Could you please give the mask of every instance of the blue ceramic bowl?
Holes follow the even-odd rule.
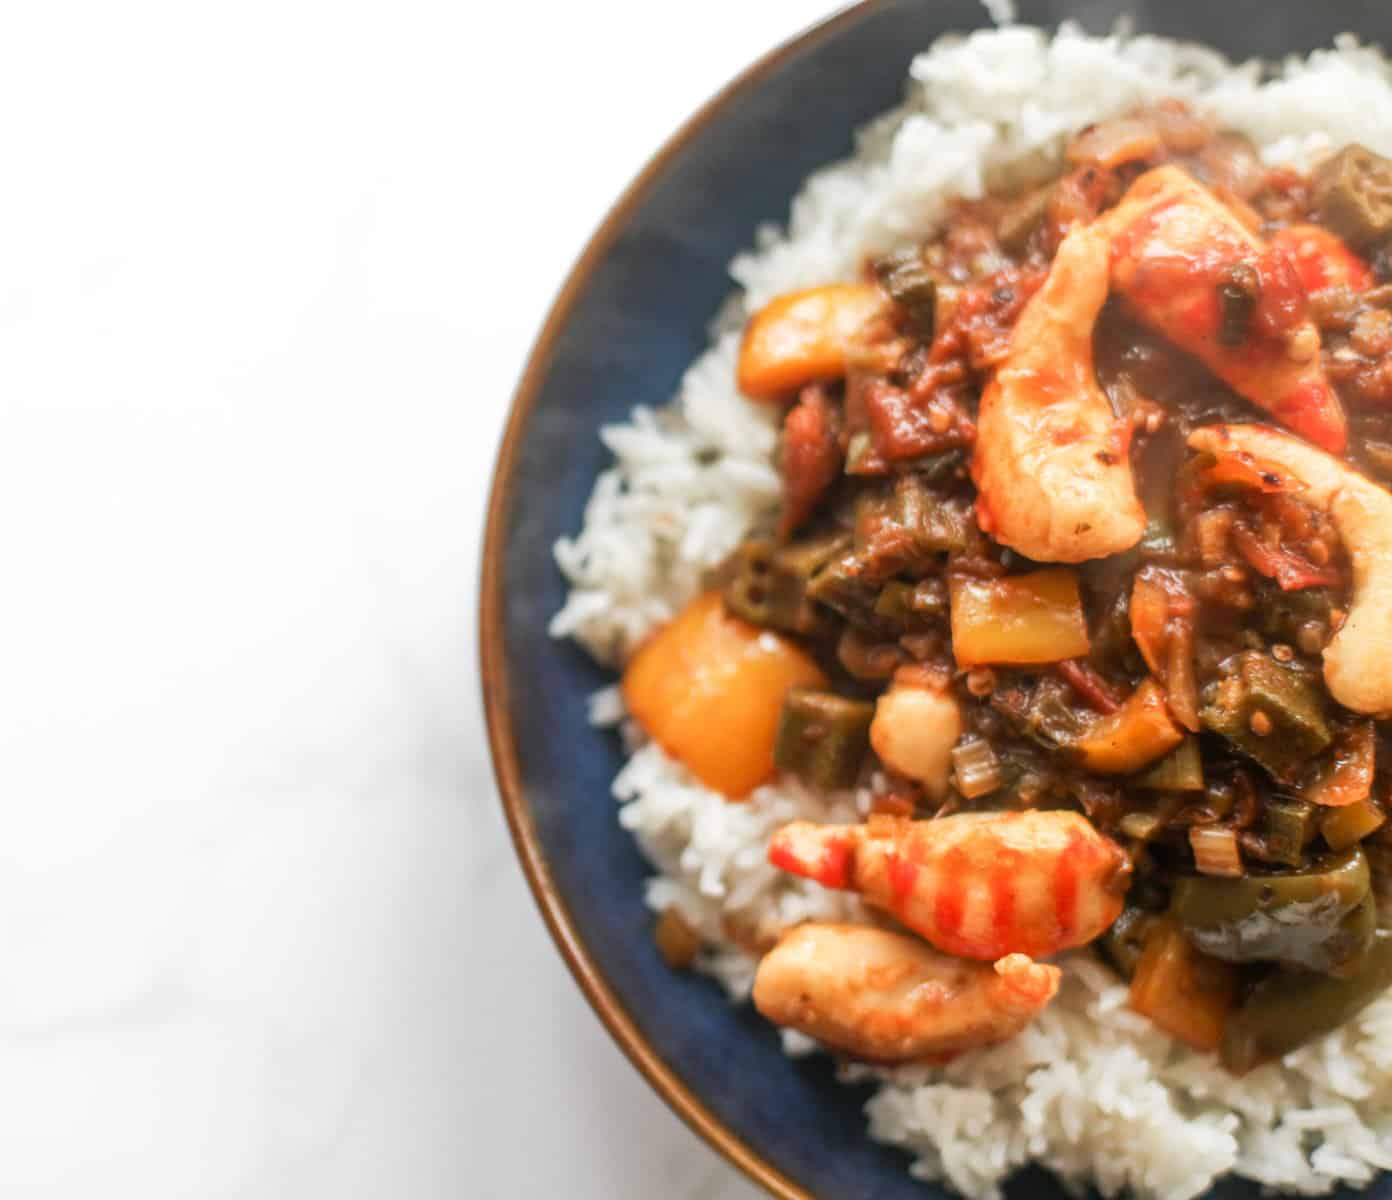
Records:
[[[751,1011],[731,1009],[711,981],[667,969],[655,951],[641,889],[649,869],[616,819],[608,788],[621,763],[618,743],[586,726],[585,698],[609,679],[573,645],[551,642],[545,628],[565,597],[549,548],[559,536],[577,531],[586,497],[607,459],[596,432],[636,403],[661,404],[672,396],[683,370],[705,346],[707,324],[731,286],[725,266],[763,221],[784,219],[791,198],[810,171],[850,152],[854,128],[898,101],[910,58],[939,35],[984,24],[978,0],[870,0],[843,12],[767,56],[717,96],[668,143],[621,198],[571,273],[533,350],[511,412],[498,460],[484,550],[481,614],[485,701],[497,774],[518,853],[552,933],[586,995],[625,1051],[677,1113],[775,1196],[831,1200],[920,1200],[945,1193],[907,1177],[905,1155],[869,1141],[861,1108],[865,1093],[835,1085],[829,1061],[784,1058],[773,1030]],[[1049,27],[1070,18],[1099,33],[1127,14],[1137,30],[1208,42],[1237,59],[1306,52],[1346,30],[1392,44],[1392,5],[1375,0],[1019,0],[1021,20]],[[1016,1177],[1011,1196],[1063,1197],[1048,1175],[1036,1171]],[[1256,1188],[1234,1182],[1217,1189],[1223,1197],[1256,1196]],[[1372,1194],[1392,1197],[1385,1181]]]

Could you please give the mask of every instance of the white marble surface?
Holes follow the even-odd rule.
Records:
[[[0,910],[4,947],[0,1010],[0,1196],[147,1200],[401,1197],[736,1198],[754,1193],[659,1104],[593,1019],[551,947],[506,844],[482,737],[475,665],[475,574],[485,475],[520,359],[565,268],[614,195],[679,119],[763,47],[832,7],[821,0],[715,0],[679,7],[634,0],[532,5],[420,0],[50,3],[9,6],[0,33],[0,525],[5,585],[0,591]]]

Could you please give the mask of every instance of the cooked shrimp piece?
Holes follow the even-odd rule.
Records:
[[[1043,562],[1076,562],[1121,552],[1138,542],[1147,518],[1136,495],[1129,457],[1130,425],[1117,419],[1096,378],[1092,350],[1093,327],[1107,296],[1109,243],[1106,232],[1098,226],[1075,227],[1063,240],[1045,283],[1026,305],[1011,335],[1007,357],[982,395],[971,475],[978,489],[977,520],[985,531],[1028,558]]]
[[[1198,358],[1231,387],[1306,439],[1337,454],[1347,443],[1346,418],[1321,364],[1319,332],[1308,315],[1305,288],[1285,249],[1264,245],[1220,200],[1178,167],[1166,165],[1148,171],[1133,183],[1118,206],[1099,221],[1112,230],[1111,283],[1139,318],[1183,350]]]
[[[776,1024],[794,1028],[831,1047],[861,1059],[882,1063],[936,1060],[1010,1038],[1022,1030],[1050,1001],[1059,988],[1061,970],[1014,953],[991,965],[946,956],[913,937],[866,926],[813,923],[793,928],[760,963],[752,995],[758,1011]]]
[[[859,826],[827,826],[795,821],[774,833],[768,857],[775,866],[835,888],[855,891],[942,950],[963,957],[991,961],[1015,952],[1039,959],[1090,941],[1106,930],[1120,913],[1130,865],[1122,850],[1077,813],[1028,811],[1012,813],[966,813],[930,820],[883,817]]]
[[[930,798],[941,801],[948,789],[952,750],[961,734],[962,726],[960,706],[944,682],[940,685],[917,668],[906,668],[897,673],[890,688],[878,697],[869,735],[872,746],[884,765],[894,772],[920,783]]]
[[[1359,293],[1373,287],[1375,280],[1369,265],[1337,235],[1323,227],[1307,224],[1297,224],[1278,231],[1270,240],[1271,245],[1284,251],[1291,260],[1307,292],[1313,293],[1329,287],[1342,286]]]
[[[1189,436],[1189,446],[1221,457],[1238,452],[1274,468],[1300,485],[1299,499],[1329,515],[1347,551],[1352,567],[1352,596],[1346,620],[1324,649],[1324,679],[1333,699],[1356,712],[1373,715],[1392,713],[1392,494],[1344,462],[1279,431],[1256,425],[1227,425],[1198,428]]]

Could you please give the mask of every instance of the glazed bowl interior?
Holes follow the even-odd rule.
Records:
[[[555,539],[578,530],[587,496],[607,457],[596,433],[638,404],[659,405],[671,398],[684,369],[706,345],[708,322],[731,287],[725,266],[763,221],[781,221],[807,173],[850,152],[854,128],[898,101],[911,57],[941,34],[981,27],[986,17],[977,0],[872,0],[846,11],[765,59],[723,92],[673,139],[621,200],[571,274],[529,362],[507,428],[496,474],[484,555],[482,626],[485,698],[498,777],[520,857],[557,942],[597,1011],[638,1066],[690,1123],[770,1190],[786,1197],[907,1199],[946,1194],[907,1176],[907,1156],[869,1141],[861,1108],[867,1093],[836,1085],[827,1058],[787,1059],[772,1029],[748,1008],[732,1008],[711,980],[666,968],[654,947],[642,888],[649,869],[617,818],[609,787],[622,761],[618,740],[586,726],[586,697],[612,679],[572,644],[549,640],[546,624],[563,603],[565,586],[550,553]],[[1368,41],[1392,44],[1392,7],[1383,0],[1162,0],[1133,4],[1101,0],[1019,0],[1021,20],[1051,28],[1067,18],[1102,33],[1126,15],[1136,30],[1207,42],[1237,60],[1307,51],[1348,30]],[[1040,1170],[1013,1179],[1011,1196],[1063,1197],[1063,1190]],[[1231,1180],[1215,1196],[1256,1196],[1255,1186]],[[1385,1180],[1367,1194],[1392,1197]]]

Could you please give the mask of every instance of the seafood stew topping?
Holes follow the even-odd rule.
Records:
[[[1132,1008],[1240,1074],[1344,1022],[1392,982],[1388,753],[1392,690],[1392,161],[1349,145],[1307,175],[1263,166],[1250,144],[1173,101],[1080,131],[1057,178],[1021,194],[961,202],[930,238],[866,262],[862,280],[780,296],[749,320],[738,375],[747,396],[782,409],[782,509],[746,542],[700,600],[646,643],[622,683],[629,713],[706,784],[735,801],[780,770],[819,790],[859,789],[868,815],[858,826],[787,825],[769,845],[775,867],[863,897],[885,926],[801,925],[765,955],[753,996],[763,1014],[868,1062],[930,1061],[1013,1035],[1054,996],[1058,970],[1034,960],[1088,944],[1130,982]]]

